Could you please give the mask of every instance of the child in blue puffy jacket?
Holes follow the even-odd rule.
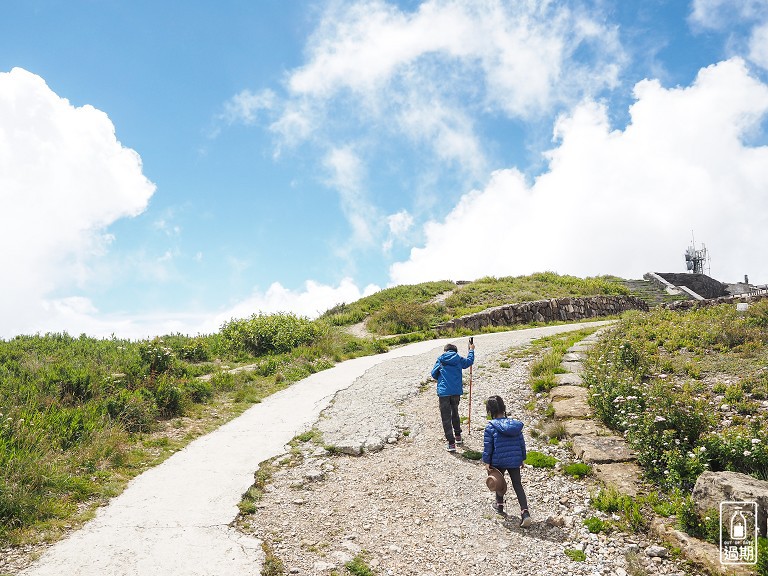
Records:
[[[462,370],[471,366],[474,361],[474,344],[470,342],[468,354],[466,358],[459,355],[457,347],[453,344],[445,344],[444,353],[438,357],[431,372],[432,377],[437,381],[436,389],[439,400],[439,405],[445,437],[448,443],[447,448],[449,452],[456,452],[456,444],[463,444],[459,412],[459,404],[463,391]]]
[[[486,466],[496,468],[503,475],[508,472],[521,509],[521,527],[529,527],[531,520],[526,495],[521,480],[521,469],[527,456],[525,440],[522,431],[524,425],[521,421],[507,417],[505,404],[501,396],[495,395],[488,398],[486,405],[487,412],[491,419],[486,426],[484,433],[484,447],[482,459]],[[503,500],[503,493],[496,492],[496,500],[492,508],[499,514],[504,515]]]

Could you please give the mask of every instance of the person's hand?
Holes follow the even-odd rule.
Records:
[[[469,344],[469,350],[473,350],[475,349],[475,345],[473,344]]]

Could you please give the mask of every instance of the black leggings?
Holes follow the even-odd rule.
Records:
[[[508,472],[511,479],[513,488],[517,497],[521,510],[528,510],[527,498],[521,481],[521,470],[518,466],[517,468],[511,468],[505,469],[501,468],[497,468],[502,475],[503,476],[505,472]],[[496,492],[496,503],[503,503],[503,494]]]

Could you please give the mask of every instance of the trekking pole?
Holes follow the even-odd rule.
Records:
[[[470,365],[469,370],[469,407],[467,423],[468,435],[471,435],[471,422],[472,400],[472,365]],[[469,337],[469,345],[473,345],[473,337]]]

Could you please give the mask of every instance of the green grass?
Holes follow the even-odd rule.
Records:
[[[530,348],[530,352],[539,356],[532,363],[529,370],[531,387],[534,393],[547,392],[557,385],[556,374],[566,373],[562,365],[562,359],[569,348],[597,330],[597,328],[588,328],[573,332],[538,339],[533,342]]]
[[[583,478],[590,475],[592,472],[592,468],[588,464],[580,463],[572,463],[563,467],[563,472],[575,478]]]
[[[501,305],[535,300],[564,297],[579,297],[606,294],[619,295],[630,294],[620,279],[609,277],[580,278],[548,272],[526,276],[494,278],[486,277],[459,287],[450,281],[433,282],[389,288],[351,303],[340,304],[325,312],[321,318],[335,325],[346,326],[367,320],[368,329],[380,335],[420,332],[447,320]],[[435,297],[446,292],[453,292],[441,303],[433,303]]]
[[[482,457],[482,452],[466,449],[468,450],[464,450],[461,454],[464,458],[471,460],[480,460]]]
[[[557,462],[557,459],[553,457],[537,451],[528,451],[527,456],[524,463],[536,468],[554,468]]]
[[[369,567],[365,559],[362,555],[358,555],[351,561],[346,563],[345,566],[346,570],[351,574],[355,576],[374,576],[375,572]]]
[[[607,534],[610,530],[610,524],[604,521],[599,518],[593,516],[585,519],[583,523],[587,528],[590,533],[596,534],[602,532]]]
[[[564,549],[564,554],[572,560],[582,562],[586,560],[586,555],[583,551],[574,549]]]

